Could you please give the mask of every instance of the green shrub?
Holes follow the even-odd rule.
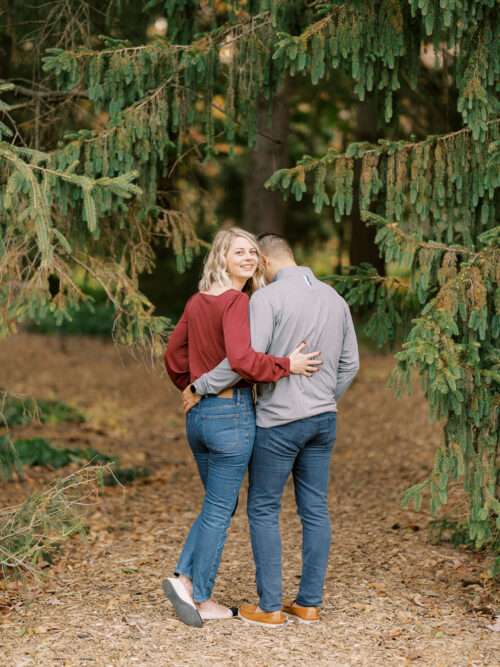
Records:
[[[65,403],[53,400],[20,399],[7,395],[0,404],[0,417],[4,424],[9,427],[29,424],[38,419],[41,423],[48,424],[54,424],[64,422],[81,423],[85,421],[85,417],[81,412]]]
[[[71,463],[78,462],[109,463],[115,460],[111,457],[103,454],[92,448],[81,449],[77,448],[55,448],[44,438],[19,439],[13,442],[8,436],[1,436],[0,441],[0,475],[8,481],[16,469],[20,475],[24,466],[32,467],[40,466],[59,469]]]

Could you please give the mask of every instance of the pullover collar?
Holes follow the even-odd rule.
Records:
[[[284,279],[302,275],[306,276],[310,278],[315,278],[314,274],[310,268],[305,266],[291,266],[280,269],[275,276],[272,282]]]

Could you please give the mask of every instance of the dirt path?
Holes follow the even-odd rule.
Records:
[[[184,439],[183,421],[175,392],[166,380],[104,342],[82,338],[65,340],[23,334],[0,343],[0,386],[41,398],[59,398],[80,407],[89,417],[84,426],[32,427],[22,432],[47,436],[54,442],[93,446],[106,453],[119,455],[124,465],[147,465],[155,470],[153,477],[123,489],[107,489],[91,512],[89,537],[70,541],[58,563],[47,570],[45,580],[18,590],[14,583],[8,590],[13,607],[0,613],[0,667],[69,665],[124,666],[238,666],[279,667],[286,665],[377,666],[406,665],[446,667],[497,667],[500,663],[500,635],[486,628],[492,621],[488,611],[500,608],[492,584],[482,574],[487,564],[482,557],[445,545],[431,545],[425,528],[430,517],[398,509],[401,494],[411,481],[420,479],[429,471],[440,430],[427,424],[425,404],[420,394],[397,402],[384,384],[393,362],[389,357],[365,356],[359,379],[342,401],[332,473],[331,504],[334,532],[322,623],[314,627],[294,624],[275,631],[234,622],[208,623],[199,631],[178,624],[162,594],[159,582],[172,570],[184,536],[200,505],[200,485]],[[234,520],[216,585],[216,596],[230,605],[255,600],[254,573],[249,542],[243,489],[240,508]],[[300,567],[300,526],[295,515],[292,491],[288,486],[283,505],[284,564],[286,590],[293,596]],[[36,471],[29,482],[0,485],[0,507],[17,501],[55,475]]]

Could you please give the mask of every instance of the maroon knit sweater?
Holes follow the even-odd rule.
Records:
[[[254,351],[251,346],[249,316],[249,299],[247,295],[234,288],[216,296],[197,292],[187,303],[183,314],[169,338],[165,358],[167,371],[174,384],[182,390],[199,377],[216,366],[227,356],[232,369],[248,381],[261,382],[274,382],[290,374],[290,361],[288,357],[277,357]],[[241,382],[236,386],[244,386],[248,383]]]

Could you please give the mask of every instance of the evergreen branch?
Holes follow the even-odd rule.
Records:
[[[92,132],[93,136],[88,137],[88,131],[85,131],[85,137],[74,139],[65,144],[63,149],[57,149],[47,152],[47,156],[56,157],[69,147],[74,146],[80,146],[84,144],[92,144],[107,138],[123,129],[131,119],[135,117],[136,115],[140,117],[140,112],[144,112],[147,107],[159,99],[175,76],[174,73],[160,85],[144,98],[136,102],[122,111],[123,123],[105,128],[97,132]]]
[[[55,49],[46,50],[53,55],[65,54],[72,57],[77,60],[86,59],[103,56],[112,55],[120,55],[129,54],[134,55],[146,51],[164,53],[167,48],[180,50],[191,47],[191,45],[178,45],[170,44],[167,40],[163,43],[161,38],[157,37],[153,43],[149,44],[135,46],[110,48],[100,50],[86,49],[69,50]]]
[[[495,0],[487,0],[465,13],[459,4],[436,15],[436,10],[423,1],[410,0],[412,20],[406,3],[397,3],[389,0],[359,3],[336,3],[329,14],[308,27],[298,36],[279,32],[280,40],[273,58],[284,61],[291,74],[308,71],[314,85],[328,73],[327,64],[336,70],[342,63],[350,68],[356,94],[362,101],[367,93],[376,89],[385,90],[385,120],[389,121],[392,116],[392,95],[400,86],[401,68],[409,66],[414,81],[420,64],[416,58],[411,59],[405,34],[416,29],[415,21],[417,17],[435,44],[443,44],[454,49],[454,57],[457,62],[458,108],[464,120],[471,128],[475,139],[484,138],[488,116],[497,112],[497,93],[494,76],[487,76],[486,62],[498,75],[499,65],[497,45],[500,31]]]
[[[297,41],[306,42],[314,36],[324,30],[339,13],[343,11],[345,12],[347,9],[345,5],[336,5],[330,13],[325,16],[317,21],[317,22],[310,25],[299,35],[295,38]]]
[[[363,317],[364,321],[361,326],[368,337],[374,340],[379,347],[388,343],[393,344],[409,331],[411,318],[419,312],[415,305],[415,295],[411,288],[410,282],[396,276],[381,276],[374,267],[368,264],[350,267],[348,274],[321,276],[322,280],[330,281],[338,292],[346,299],[350,306],[368,317]]]
[[[200,141],[192,145],[188,148],[180,155],[176,159],[173,163],[168,172],[168,178],[170,179],[174,173],[177,167],[190,153],[198,151],[199,147],[205,143]],[[214,139],[218,139],[220,137],[224,135],[223,130],[214,136]],[[198,152],[198,157],[200,157],[200,153]]]
[[[138,171],[129,172],[113,178],[105,177],[95,179],[85,176],[75,174],[70,171],[63,171],[52,169],[36,164],[23,161],[21,164],[21,159],[11,147],[5,149],[0,142],[0,155],[5,161],[9,162],[26,174],[25,170],[38,171],[50,176],[56,177],[73,184],[78,185],[84,189],[89,191],[96,187],[106,187],[112,189],[115,193],[125,197],[135,194],[141,194],[141,189],[129,181],[137,177]],[[46,154],[42,159],[47,160],[50,158],[50,154]]]
[[[485,142],[474,141],[472,130],[465,128],[440,136],[430,136],[420,142],[386,141],[375,147],[367,142],[351,144],[343,154],[331,151],[317,160],[307,155],[293,167],[276,171],[265,184],[268,189],[283,191],[285,198],[291,193],[299,202],[309,186],[313,191],[313,203],[318,214],[325,205],[333,207],[336,222],[351,214],[353,204],[353,185],[355,177],[355,160],[360,159],[359,192],[359,209],[367,212],[374,206],[387,219],[402,224],[411,232],[425,237],[434,225],[441,230],[441,237],[456,238],[454,221],[461,218],[464,205],[477,220],[478,230],[486,230],[497,218],[494,192],[500,185],[500,172],[496,169],[500,130],[500,118],[489,121]],[[462,247],[472,247],[473,243],[466,228],[461,227]]]
[[[116,96],[108,102],[116,109],[111,115],[112,127],[108,128],[92,137],[85,137],[83,143],[87,144],[99,141],[117,132],[127,119],[134,116],[161,96],[167,89],[172,81],[176,80],[176,85],[171,87],[177,90],[188,90],[202,96],[200,92],[188,84],[179,81],[180,75],[188,69],[196,70],[202,57],[209,58],[215,49],[228,46],[271,25],[271,15],[269,11],[258,15],[248,17],[243,23],[218,28],[188,45],[176,45],[161,43],[157,40],[152,44],[133,47],[114,48],[98,51],[89,50],[65,51],[61,49],[51,49],[48,56],[44,58],[44,70],[54,70],[61,75],[75,76],[74,64],[81,58],[90,59],[89,70],[95,65],[99,70],[107,56],[111,59],[109,66],[113,69],[113,58],[130,55],[132,60],[144,54],[155,54],[165,58],[164,64],[170,75],[151,93],[122,110],[117,109]],[[91,90],[96,89],[102,90],[103,86],[93,78],[95,74],[86,69],[86,74],[90,77],[88,83],[90,90],[89,98],[99,105],[103,101]],[[159,61],[154,60],[155,67],[162,71]],[[212,104],[219,111],[223,111],[218,105]],[[179,54],[172,61],[172,53]],[[164,128],[164,135],[168,134],[168,128]],[[81,84],[81,80],[74,86],[78,88]],[[209,124],[206,111],[205,122]],[[211,145],[211,136],[207,144]],[[165,100],[166,106],[171,101]],[[207,95],[202,93],[206,101]],[[76,138],[75,145],[80,142]],[[143,120],[139,114],[138,119]]]
[[[354,283],[371,282],[383,285],[389,290],[396,290],[400,289],[407,290],[410,286],[409,281],[393,276],[383,276],[377,273],[371,274],[356,275],[344,274],[332,274],[319,276],[319,279],[325,282],[343,281],[343,280]]]
[[[431,135],[420,141],[413,141],[400,140],[396,141],[380,140],[380,145],[376,146],[367,142],[351,143],[347,150],[341,153],[331,150],[318,159],[306,156],[299,161],[295,167],[278,171],[266,182],[265,187],[276,190],[274,177],[279,173],[288,173],[292,178],[296,174],[313,171],[322,165],[332,166],[338,160],[343,160],[355,158],[362,158],[369,155],[380,156],[385,154],[392,155],[400,151],[407,151],[450,141],[461,135],[472,136],[472,130],[468,127],[442,135]],[[500,118],[495,118],[485,124],[490,128],[500,128]]]
[[[33,493],[21,505],[3,508],[0,513],[0,572],[3,576],[9,571],[17,573],[36,573],[35,566],[50,554],[55,554],[60,547],[61,542],[70,536],[83,530],[83,518],[78,507],[89,503],[90,499],[96,497],[99,481],[103,473],[103,469],[109,467],[87,465],[80,470],[56,482],[43,492]]]
[[[215,110],[222,114],[229,120],[236,125],[242,127],[243,123],[236,118],[227,113],[225,109],[218,104],[210,101],[210,107]],[[174,84],[173,88],[188,90],[192,91],[199,99],[204,99],[204,95],[193,88],[184,84]],[[268,141],[277,145],[281,145],[283,143],[281,141],[276,139],[270,135],[258,129],[257,128],[256,134],[268,140]],[[217,136],[224,134],[224,132],[220,132]]]
[[[89,97],[85,93],[77,88],[77,89],[70,91],[57,91],[46,89],[48,90],[36,90],[15,84],[13,88],[14,94],[18,93],[25,96],[36,98],[55,98],[57,99],[64,96],[78,96],[86,99]]]
[[[47,52],[51,54],[50,58],[66,55],[78,60],[87,59],[104,56],[125,55],[136,55],[142,52],[156,52],[164,54],[171,50],[177,52],[191,52],[202,53],[208,50],[218,43],[223,47],[234,43],[254,32],[272,24],[272,14],[268,11],[253,16],[249,16],[239,23],[230,25],[229,27],[223,26],[216,28],[189,44],[174,44],[165,39],[158,37],[150,44],[102,49],[104,50],[80,49],[74,50],[48,49]]]
[[[396,222],[390,222],[381,216],[368,211],[362,211],[362,219],[370,224],[376,225],[390,231],[398,240],[407,244],[415,248],[419,248],[456,254],[461,254],[469,256],[477,254],[472,250],[463,246],[449,245],[433,241],[425,241],[414,236],[402,230],[400,224]]]
[[[183,68],[179,68],[178,72],[172,75],[146,97],[127,108],[122,111],[123,120],[120,124],[105,128],[97,132],[91,137],[73,139],[66,144],[63,149],[56,149],[47,152],[47,159],[55,158],[63,151],[72,146],[78,146],[96,143],[102,141],[125,128],[132,118],[136,117],[140,118],[148,106],[159,100],[172,81],[175,80],[176,74]],[[210,107],[227,117],[235,125],[242,126],[242,122],[229,115],[225,109],[215,102],[210,102]],[[198,98],[203,99],[203,94],[190,87],[183,84],[175,84],[171,86],[174,89],[180,89],[189,90],[195,93]],[[276,144],[280,144],[281,142],[265,132],[257,129],[256,134],[265,138],[269,141]],[[184,157],[195,149],[195,147],[190,147],[180,156],[175,160],[174,167],[179,164]],[[225,131],[221,131],[215,136],[219,137],[223,135]],[[174,168],[169,169],[169,177],[173,172]],[[206,142],[200,142],[202,145],[208,143]],[[64,172],[57,172],[61,174]]]

